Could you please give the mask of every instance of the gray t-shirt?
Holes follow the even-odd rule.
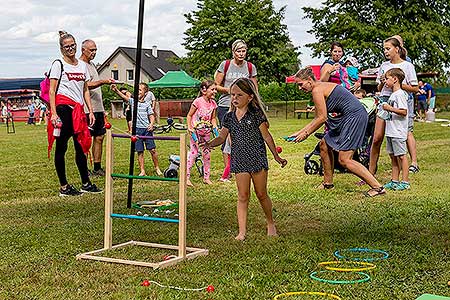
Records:
[[[225,76],[225,80],[223,86],[226,88],[230,87],[234,80],[240,78],[251,78],[257,76],[257,71],[255,65],[252,64],[252,73],[249,77],[249,72],[247,63],[244,59],[244,63],[240,66],[235,65],[231,59],[229,67]],[[226,107],[230,107],[231,98],[228,93],[221,95],[218,101],[218,106]],[[224,70],[226,61],[223,61],[218,68],[217,71],[224,74]]]
[[[151,107],[153,107],[153,101],[157,100],[156,99],[154,95],[151,91],[148,91],[147,95],[145,96],[145,100],[146,102],[150,102]]]
[[[97,88],[90,90],[89,89],[91,101],[93,109],[93,112],[105,112],[102,98],[102,94],[101,87],[97,87]],[[89,74],[91,78],[90,81],[96,81],[100,80],[99,75],[95,66],[92,62],[88,63],[87,62],[87,67]],[[84,107],[85,113],[88,113],[88,109],[86,104]]]

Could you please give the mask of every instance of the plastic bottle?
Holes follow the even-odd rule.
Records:
[[[435,120],[435,112],[431,109],[430,108],[427,112],[426,117],[426,121],[429,122],[434,122]]]
[[[61,119],[58,118],[56,121],[55,125],[54,126],[53,135],[54,137],[58,137],[60,136],[62,124]]]

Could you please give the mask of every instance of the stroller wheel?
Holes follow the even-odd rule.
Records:
[[[178,175],[178,173],[176,169],[166,169],[164,172],[164,177],[169,178],[176,178]]]
[[[318,174],[319,172],[319,166],[318,162],[317,162],[313,160],[306,160],[305,162],[304,171],[306,174],[311,175]]]

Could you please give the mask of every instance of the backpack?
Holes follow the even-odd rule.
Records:
[[[50,80],[49,76],[51,71],[51,67],[50,70],[46,74],[44,79],[40,83],[40,93],[39,98],[44,101],[45,104],[49,104],[50,100],[49,96],[50,84]],[[64,70],[62,61],[60,59],[56,59],[52,64],[52,66],[55,61],[58,61],[61,65],[61,74],[57,84],[56,91],[57,92],[59,87],[62,74]]]
[[[225,61],[224,70],[224,77],[223,81],[225,81],[226,74],[229,68],[231,61],[232,60],[227,60]],[[249,73],[248,79],[249,78],[253,77],[252,76],[252,63],[248,61],[247,60],[247,65]]]

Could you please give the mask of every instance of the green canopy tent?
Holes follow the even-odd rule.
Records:
[[[158,80],[149,83],[148,86],[151,88],[187,88],[198,87],[202,81],[195,79],[190,76],[184,71],[168,71],[163,77]]]

